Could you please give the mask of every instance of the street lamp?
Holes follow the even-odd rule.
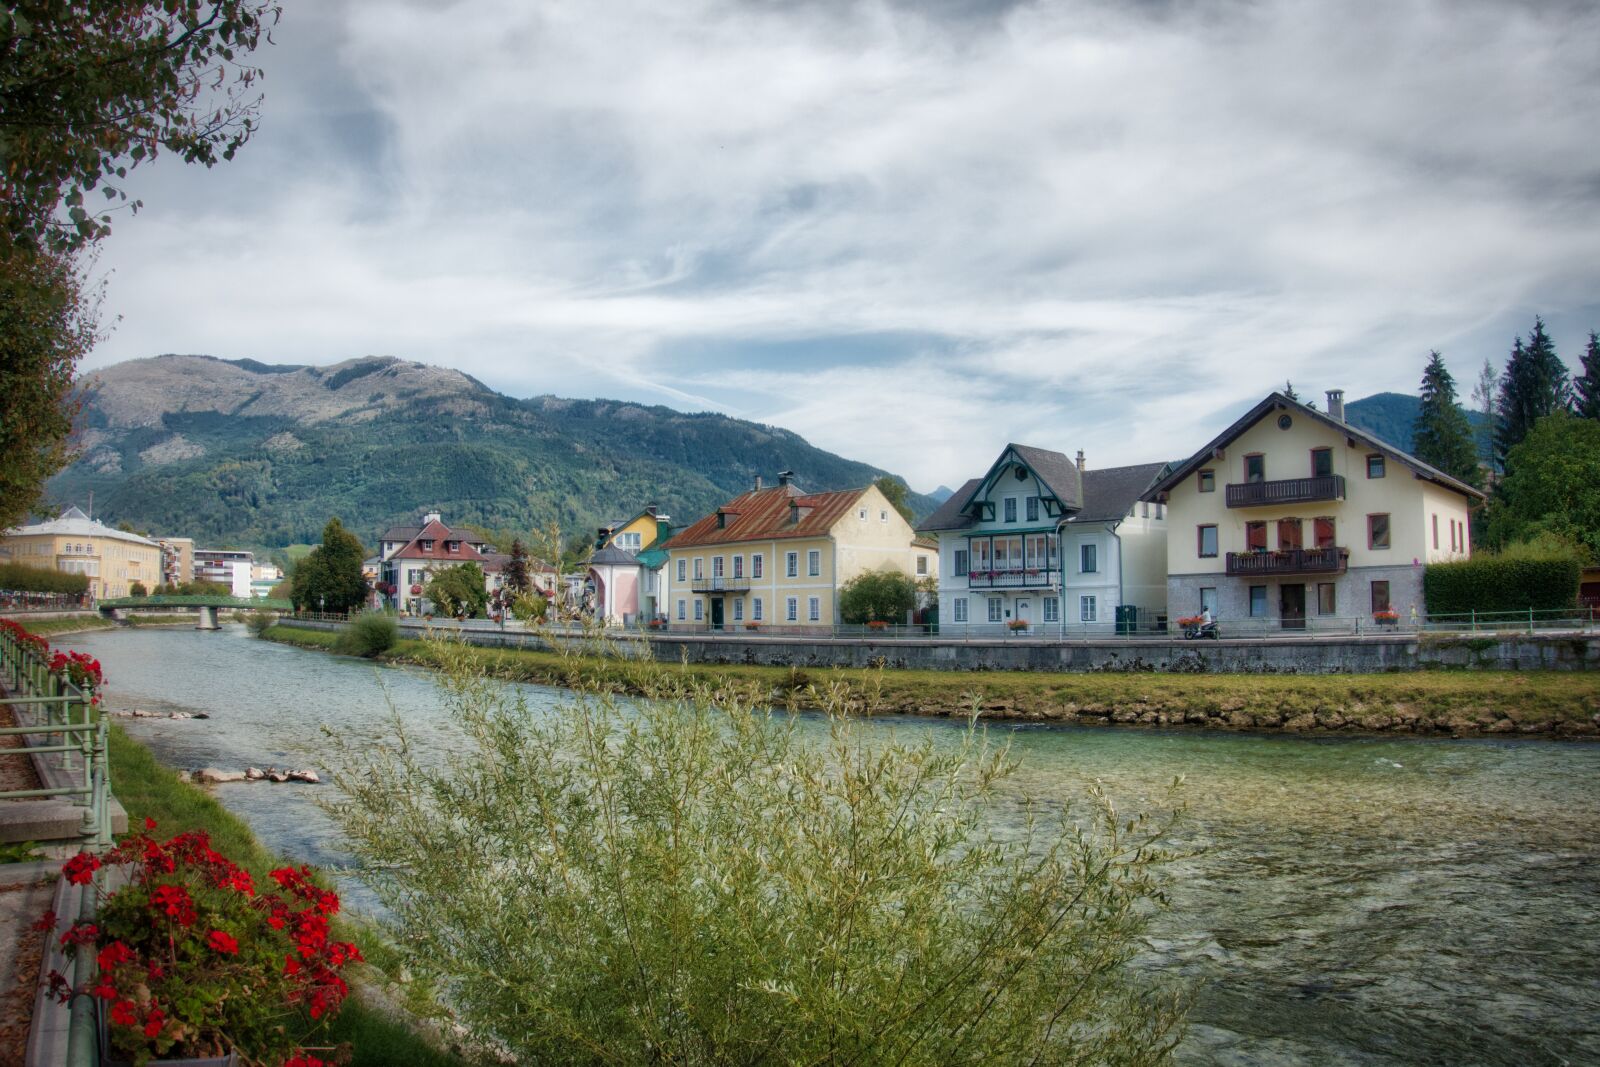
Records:
[[[325,613],[325,595],[319,595],[319,613]]]

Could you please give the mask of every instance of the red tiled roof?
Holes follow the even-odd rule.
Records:
[[[704,545],[825,536],[836,522],[854,506],[866,489],[860,488],[832,492],[805,494],[791,484],[749,491],[725,503],[720,510],[726,514],[726,526],[719,529],[715,512],[697,521],[675,535],[662,548],[673,549]],[[799,522],[791,521],[791,500],[801,508]]]
[[[388,558],[392,559],[408,559],[441,560],[485,564],[487,557],[477,549],[465,534],[454,532],[440,521],[431,521],[425,526],[402,548]],[[461,543],[458,551],[452,553],[446,550],[446,541],[457,541]],[[431,541],[434,546],[428,550],[421,545],[423,541]]]

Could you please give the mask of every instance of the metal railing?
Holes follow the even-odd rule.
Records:
[[[751,579],[736,576],[732,577],[691,578],[691,590],[696,593],[717,592],[739,592],[748,591],[751,587]]]
[[[1345,479],[1340,474],[1299,478],[1228,484],[1225,489],[1226,506],[1230,508],[1340,500],[1345,497]]]
[[[1059,569],[1054,565],[1043,566],[1034,564],[1017,567],[995,567],[985,570],[981,569],[969,571],[966,577],[969,588],[1047,588],[1059,584]]]
[[[1340,547],[1306,548],[1267,551],[1227,552],[1225,564],[1227,576],[1256,576],[1314,574],[1337,574],[1345,572],[1349,549]]]

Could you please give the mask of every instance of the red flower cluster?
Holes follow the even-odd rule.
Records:
[[[332,940],[329,920],[341,906],[337,894],[316,884],[308,867],[284,867],[270,873],[281,892],[258,894],[250,874],[213,849],[205,832],[186,832],[163,842],[149,835],[155,824],[147,819],[144,833],[131,836],[106,856],[106,863],[132,868],[127,886],[102,899],[98,923],[77,923],[59,936],[67,952],[95,951],[100,976],[85,992],[108,1004],[114,1046],[129,1059],[178,1055],[209,1055],[233,1042],[253,1059],[303,1067],[326,1066],[293,1042],[282,1025],[284,1008],[301,1009],[314,1021],[336,1011],[349,992],[340,969],[363,958],[356,944]],[[74,884],[89,884],[102,861],[86,852],[67,862],[64,873]],[[75,992],[63,975],[51,973],[51,992],[65,1003]],[[57,917],[47,914],[40,928],[56,930]]]
[[[81,688],[98,688],[104,683],[104,675],[100,664],[97,659],[87,654],[74,651],[57,651],[52,656],[49,665],[49,670]]]
[[[11,619],[0,619],[0,630],[10,634],[24,649],[29,650],[42,657],[49,653],[49,646],[47,640],[40,636],[33,634],[20,624]]]

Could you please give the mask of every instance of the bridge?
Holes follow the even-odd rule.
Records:
[[[292,602],[286,599],[264,598],[244,598],[225,595],[153,595],[144,597],[130,597],[99,600],[96,606],[103,616],[118,617],[118,612],[182,609],[198,609],[199,616],[196,629],[211,630],[220,629],[217,619],[217,609],[257,610],[287,612],[293,611]]]

